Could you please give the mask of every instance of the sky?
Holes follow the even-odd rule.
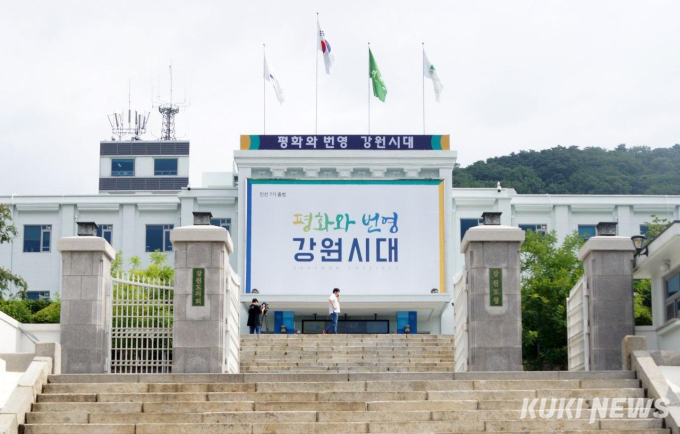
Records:
[[[613,148],[622,143],[632,146],[668,147],[680,142],[680,1],[535,0],[433,1],[376,0],[308,1],[249,0],[245,2],[197,0],[193,1],[5,1],[0,18],[0,186],[0,196],[14,194],[97,194],[99,167],[99,141],[112,137],[106,114],[127,109],[129,89],[132,110],[152,112],[146,139],[160,136],[161,116],[152,106],[152,98],[169,99],[169,64],[173,64],[173,101],[186,104],[177,117],[177,138],[191,140],[191,186],[201,185],[201,172],[232,171],[232,152],[238,148],[240,134],[262,134],[265,102],[268,134],[312,134],[315,128],[316,12],[336,57],[332,75],[325,75],[321,57],[318,64],[318,134],[366,134],[368,126],[368,41],[371,46],[388,90],[386,103],[371,99],[371,133],[423,134],[422,42],[445,87],[440,102],[436,103],[431,81],[424,84],[426,134],[449,134],[460,165],[523,150],[540,150],[558,145]],[[286,101],[279,105],[270,83],[262,84],[263,42],[269,62],[286,94]]]

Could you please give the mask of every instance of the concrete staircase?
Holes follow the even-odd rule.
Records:
[[[636,434],[669,434],[661,419],[597,419],[590,424],[591,404],[595,398],[638,398],[646,395],[632,371],[585,373],[556,372],[470,373],[434,372],[363,372],[374,369],[394,369],[451,370],[450,338],[434,336],[280,336],[244,337],[244,369],[252,372],[239,374],[189,374],[69,375],[51,376],[20,429],[23,434],[318,434],[391,433],[411,434],[503,432],[507,433]],[[583,398],[581,418],[568,420],[555,413],[551,419],[522,419],[521,410],[525,398]],[[326,362],[319,372],[307,373],[317,360]],[[272,365],[259,365],[260,360],[274,361]]]
[[[632,371],[591,373],[366,373],[195,375],[68,375],[50,377],[21,430],[25,434],[171,434],[277,433],[282,434],[419,433],[477,433],[481,432],[615,434],[668,434],[660,419],[604,419],[589,423],[589,403],[596,397],[644,397],[644,392]],[[584,409],[580,419],[520,419],[523,399],[535,397],[585,398]]]
[[[296,372],[301,373],[330,372],[453,372],[454,353],[452,336],[438,335],[291,335],[251,335],[241,336],[241,372],[252,373]]]

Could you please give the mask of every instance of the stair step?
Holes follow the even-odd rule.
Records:
[[[290,373],[242,374],[79,374],[51,375],[48,379],[49,383],[46,387],[59,384],[116,384],[115,388],[132,387],[129,391],[134,392],[136,388],[141,388],[138,392],[142,392],[147,383],[163,383],[181,384],[194,383],[247,383],[270,382],[326,382],[351,381],[393,381],[416,380],[430,381],[451,380],[473,380],[486,381],[495,380],[512,381],[526,380],[530,381],[545,380],[606,380],[636,379],[634,371],[566,372],[546,371],[548,372],[506,372],[428,373],[389,373],[385,372],[371,373],[314,373],[310,374]],[[111,389],[112,392],[123,392],[128,390]]]
[[[313,434],[350,434],[374,432],[408,434],[423,434],[422,427],[427,426],[441,428],[438,434],[471,434],[485,431],[483,423],[465,424],[421,425],[417,423],[410,425],[395,426],[391,424],[366,423],[346,424],[321,423],[308,424],[198,424],[189,423],[185,424],[148,424],[128,425],[85,424],[55,425],[23,425],[23,434],[69,434],[73,433],[84,434],[184,434],[290,434],[303,432]],[[589,429],[585,430],[575,430],[558,431],[563,434],[671,434],[669,429]],[[506,434],[525,434],[529,432],[546,432],[540,429],[534,430],[513,431],[503,430]]]
[[[123,425],[117,424],[64,424],[58,425],[56,424],[42,425],[27,424],[23,426],[23,434],[105,434],[136,434],[136,428],[134,424]]]
[[[645,392],[633,371],[585,372],[484,372],[454,373],[454,346],[451,336],[421,335],[254,335],[241,338],[241,374],[182,374],[68,375],[50,376],[21,429],[24,434],[120,434],[235,434],[347,434],[362,433],[425,434],[469,434],[482,432],[576,434],[670,434],[660,419],[627,419],[627,412],[623,410],[624,419],[597,419],[590,423],[592,401],[596,398],[644,398]],[[580,399],[571,405],[572,414],[579,410],[578,418],[522,419],[523,400],[535,398]]]

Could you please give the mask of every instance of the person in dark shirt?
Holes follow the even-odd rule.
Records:
[[[259,306],[258,299],[254,298],[249,308],[248,313],[248,319],[247,324],[250,329],[250,334],[261,334],[261,320],[260,316],[263,312],[263,306]]]

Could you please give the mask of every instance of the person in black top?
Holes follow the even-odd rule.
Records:
[[[248,313],[248,319],[247,324],[250,329],[250,334],[261,334],[261,321],[260,316],[263,312],[264,307],[259,305],[258,299],[254,298],[249,308]]]

